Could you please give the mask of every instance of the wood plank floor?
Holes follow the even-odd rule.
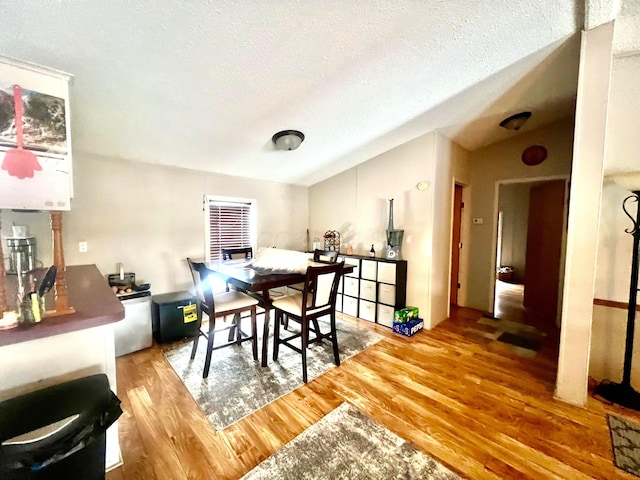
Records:
[[[118,393],[125,411],[119,422],[120,436],[124,465],[108,473],[107,480],[134,479],[237,479],[343,402],[349,402],[374,419],[466,478],[599,479],[636,479],[613,465],[606,413],[611,412],[640,421],[640,413],[606,405],[590,397],[587,408],[576,407],[553,399],[556,367],[555,349],[547,346],[532,360],[489,349],[485,344],[463,335],[463,329],[475,323],[482,313],[467,309],[455,309],[450,319],[431,331],[424,331],[411,338],[398,337],[388,329],[359,321],[384,335],[384,339],[364,352],[222,431],[214,431],[157,346],[119,358],[117,362]]]

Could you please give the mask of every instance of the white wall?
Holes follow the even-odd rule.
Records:
[[[388,224],[389,198],[394,198],[394,228],[405,230],[402,252],[403,259],[408,260],[408,276],[407,303],[420,308],[422,315],[429,310],[428,294],[430,274],[432,209],[433,205],[433,180],[435,135],[431,134],[416,139],[382,154],[358,166],[310,187],[309,202],[310,229],[312,237],[319,236],[326,230],[336,229],[341,232],[343,251],[351,244],[355,254],[366,255],[373,243],[378,256],[383,257],[386,240],[385,232]],[[424,179],[430,186],[424,191],[417,190],[416,184]]]
[[[597,240],[604,158],[606,122],[611,65],[613,22],[583,33],[582,37],[578,92],[576,106],[575,143],[570,191],[565,277],[563,297],[561,334],[556,393],[557,397],[572,404],[585,405],[588,393],[587,387],[592,319]]]
[[[640,172],[640,157],[638,153],[640,148],[640,116],[640,99],[637,93],[637,80],[640,75],[640,53],[613,58],[611,85],[606,133],[605,156],[605,176],[610,173],[632,171]],[[602,192],[594,298],[600,300],[627,303],[629,299],[629,288],[633,238],[624,231],[633,225],[622,209],[622,201],[631,193],[622,187],[605,181]],[[598,381],[604,379],[619,382],[622,378],[627,313],[627,309],[594,305],[593,314],[589,375]],[[635,389],[640,389],[640,355],[635,354],[632,361],[631,382]],[[637,353],[640,343],[640,328],[635,329],[634,349]],[[628,204],[631,213],[636,208],[636,204]]]
[[[114,273],[118,262],[122,262],[126,270],[135,272],[138,279],[150,282],[153,294],[189,289],[192,284],[185,260],[187,256],[203,259],[205,240],[203,198],[205,194],[252,198],[257,199],[258,217],[258,246],[272,246],[301,249],[305,247],[308,212],[308,188],[294,186],[103,157],[81,155],[76,153],[74,157],[74,181],[75,193],[71,211],[63,213],[63,238],[66,264],[96,264],[103,274]],[[11,223],[30,225],[32,233],[37,236],[39,256],[45,265],[52,263],[48,213],[21,213],[4,210],[2,214],[2,236],[9,236]],[[78,253],[78,241],[88,241],[88,253]]]
[[[382,154],[358,166],[312,186],[309,193],[309,209],[311,237],[321,236],[326,230],[336,229],[341,233],[343,252],[351,244],[355,254],[366,255],[373,243],[378,256],[383,257],[386,240],[385,232],[388,225],[389,198],[394,198],[394,228],[405,230],[402,256],[408,263],[407,304],[419,307],[427,328],[431,328],[448,317],[452,192],[454,169],[464,181],[468,165],[465,151],[444,137],[434,133],[422,136]],[[426,182],[428,186],[423,192],[415,188],[420,181]]]
[[[492,311],[493,284],[495,249],[495,237],[497,230],[497,207],[496,198],[499,182],[516,179],[540,179],[570,174],[573,143],[573,119],[569,118],[470,153],[471,203],[467,226],[470,230],[468,296],[464,305],[486,311]],[[542,145],[547,148],[548,156],[542,164],[535,166],[527,166],[521,160],[522,151],[530,145]],[[471,224],[472,218],[482,218],[483,224]]]

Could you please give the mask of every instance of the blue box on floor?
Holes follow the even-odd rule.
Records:
[[[423,319],[419,318],[414,318],[404,323],[394,322],[392,327],[393,331],[402,335],[410,337],[415,334],[419,331],[423,329],[424,325]]]

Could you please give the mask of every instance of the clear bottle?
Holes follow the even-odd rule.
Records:
[[[372,258],[376,257],[375,256],[375,251],[374,246],[372,243],[371,248],[369,252],[369,256]]]

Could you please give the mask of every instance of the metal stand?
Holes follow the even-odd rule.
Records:
[[[640,190],[635,192],[623,201],[623,210],[633,223],[633,228],[624,230],[633,236],[633,246],[631,272],[625,349],[623,379],[621,383],[604,382],[596,387],[594,394],[610,402],[632,409],[640,411],[640,394],[631,387],[631,366],[633,354],[636,308],[637,302],[640,247]],[[639,202],[635,219],[627,209],[627,202]]]

